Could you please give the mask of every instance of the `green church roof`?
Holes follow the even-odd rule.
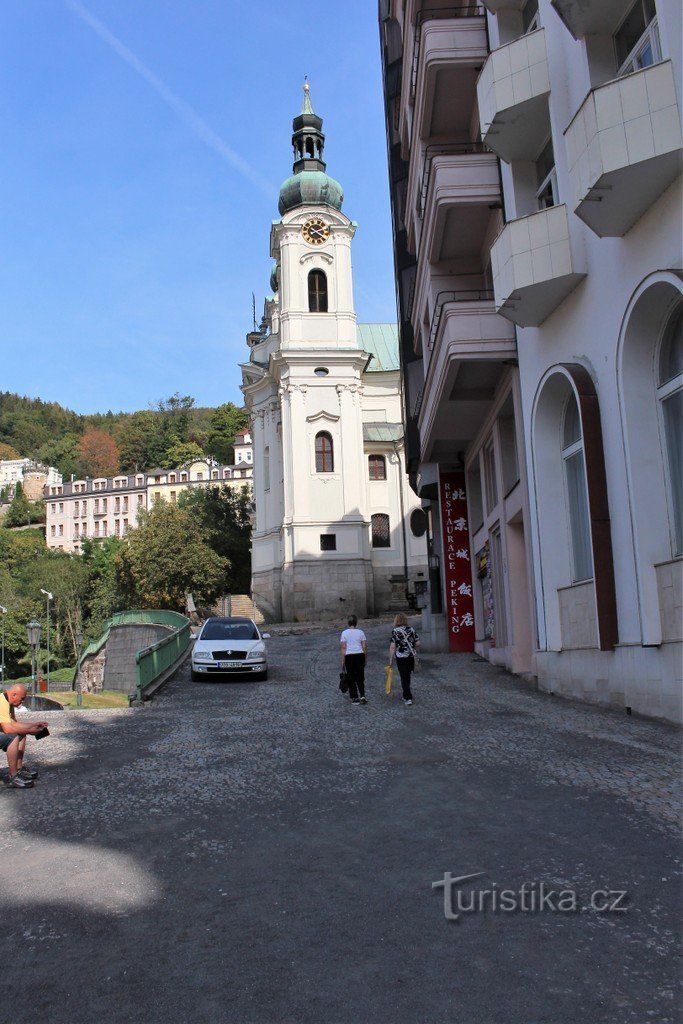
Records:
[[[359,348],[371,353],[372,357],[365,372],[383,372],[399,370],[399,351],[398,325],[390,323],[357,324],[357,336]]]

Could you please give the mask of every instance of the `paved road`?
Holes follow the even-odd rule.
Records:
[[[677,968],[680,850],[676,831],[679,734],[674,729],[536,694],[505,673],[470,656],[425,656],[412,709],[382,693],[387,627],[371,625],[370,706],[353,708],[337,691],[337,632],[273,637],[269,683],[192,684],[184,671],[149,708],[128,711],[54,713],[51,739],[34,745],[44,771],[34,791],[1,790],[3,1017],[58,1024],[196,1022],[242,1024],[602,1024],[678,1022]],[[576,890],[582,905],[594,890],[627,890],[626,913],[579,910],[492,910],[493,896],[480,897],[486,909],[445,920],[443,889],[431,889],[445,874],[484,874],[461,885],[465,907],[474,891],[526,890],[526,908],[541,889]]]

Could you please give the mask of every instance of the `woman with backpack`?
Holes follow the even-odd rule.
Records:
[[[418,636],[414,629],[408,625],[406,614],[398,613],[394,620],[394,626],[392,630],[389,651],[389,665],[393,663],[394,657],[401,680],[404,704],[408,706],[413,703],[410,685],[411,675],[415,667],[416,651],[420,643]]]

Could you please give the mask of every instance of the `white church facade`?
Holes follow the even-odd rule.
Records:
[[[255,519],[252,540],[252,597],[267,621],[292,621],[355,614],[361,617],[418,604],[427,582],[426,518],[419,499],[409,488],[405,472],[397,325],[391,324],[357,324],[354,309],[351,252],[356,226],[342,211],[342,187],[324,172],[322,121],[313,111],[306,85],[302,113],[293,120],[294,173],[281,187],[279,206],[281,219],[271,225],[270,250],[275,263],[271,280],[274,295],[266,301],[261,329],[248,335],[249,361],[242,366],[244,401],[252,423]]]

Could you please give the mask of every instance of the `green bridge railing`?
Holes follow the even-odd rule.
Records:
[[[87,646],[80,656],[79,667],[87,657],[97,653],[106,643],[113,627],[124,625],[138,625],[151,624],[171,627],[168,636],[136,653],[136,699],[142,702],[146,689],[182,655],[189,645],[191,637],[190,620],[180,613],[168,610],[132,610],[118,613],[106,621],[102,636]]]

